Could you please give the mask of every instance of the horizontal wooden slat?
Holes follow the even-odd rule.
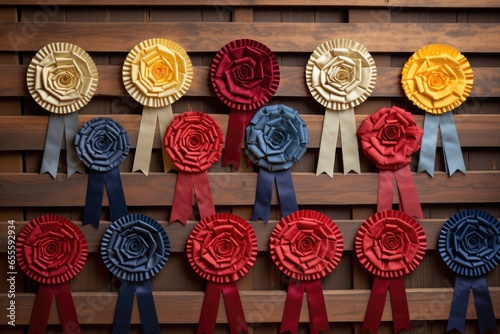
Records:
[[[158,23],[130,22],[122,23],[110,22],[106,23],[94,22],[46,23],[41,30],[32,23],[0,23],[0,50],[9,51],[36,51],[51,42],[68,42],[78,45],[87,51],[118,52],[127,52],[142,40],[163,36],[165,31],[169,40],[178,41],[187,52],[214,52],[237,36],[258,40],[275,52],[311,52],[320,44],[333,38],[346,38],[356,40],[365,46],[371,52],[414,52],[427,44],[440,42],[445,43],[453,38],[453,46],[464,53],[470,52],[481,53],[500,52],[500,25],[489,23],[317,23],[252,23],[231,22],[171,23],[162,22]]]
[[[158,318],[160,324],[197,324],[204,296],[204,292],[168,292],[153,292]],[[420,289],[406,289],[409,309],[410,319],[427,321],[448,319],[450,306],[454,290],[450,288],[422,288]],[[245,316],[247,322],[252,324],[281,322],[286,295],[286,291],[278,290],[269,291],[257,290],[252,291],[240,290],[240,294]],[[324,295],[329,322],[362,322],[371,290],[359,290],[324,290]],[[79,318],[80,324],[112,324],[116,305],[117,293],[113,292],[73,292],[72,295]],[[29,324],[35,294],[31,293],[17,293],[16,298],[16,325]],[[388,293],[383,314],[382,321],[392,321],[390,298]],[[218,323],[227,323],[227,318],[223,298],[221,298],[217,320]],[[309,322],[309,316],[307,298],[303,298],[300,322]],[[48,324],[60,324],[54,299],[52,306]],[[466,319],[477,319],[471,294],[467,311]],[[135,304],[130,323],[136,324],[141,323],[138,308]],[[490,293],[492,300],[500,300],[500,287],[490,287]],[[4,293],[0,299],[0,306],[2,310],[6,310],[8,301]],[[500,303],[494,303],[494,314],[500,314]],[[0,317],[0,324],[7,324],[8,317]],[[162,270],[168,270],[168,265]]]
[[[280,83],[275,96],[300,97],[311,97],[305,82],[304,67],[280,67]],[[0,65],[0,71],[8,80],[0,81],[0,96],[30,96],[26,83],[26,73],[27,65]],[[470,97],[488,98],[493,97],[500,97],[500,68],[474,68],[474,84]],[[398,97],[403,94],[400,81],[401,77],[401,68],[377,67],[377,81],[371,97]],[[128,96],[122,82],[121,66],[98,66],[99,80],[96,95],[113,96]],[[209,66],[194,66],[194,79],[185,96],[216,96],[209,82]]]
[[[47,174],[41,175],[33,173],[18,174],[12,173],[0,173],[0,207],[37,207],[84,206],[88,175],[75,174],[68,179],[66,174],[58,174],[56,180]],[[292,173],[298,205],[364,205],[377,203],[378,173],[368,173],[344,175],[337,173],[331,178],[325,174],[317,176],[312,173]],[[413,177],[421,203],[495,203],[500,197],[500,171],[471,171],[466,174],[456,173],[450,177],[441,172],[436,172],[433,178],[424,173],[414,174]],[[171,206],[177,177],[176,173],[150,173],[148,177],[140,173],[122,173],[121,177],[128,206]],[[257,173],[208,173],[215,205],[253,205],[254,201],[257,177]],[[274,192],[272,203],[277,204],[276,194]],[[395,191],[393,203],[399,202]],[[107,205],[106,197],[103,202]]]

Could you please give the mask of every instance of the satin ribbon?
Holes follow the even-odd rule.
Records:
[[[280,328],[280,333],[289,333],[294,334],[298,332],[298,328],[304,292],[307,292],[307,296],[310,322],[310,329],[312,334],[326,333],[330,333],[326,307],[321,282],[321,280],[301,281],[291,279],[288,289],[284,309],[282,321]]]
[[[102,206],[104,184],[106,186],[110,211],[111,221],[114,221],[128,214],[128,211],[123,190],[119,169],[117,168],[107,172],[102,172],[90,171],[89,175],[83,218],[83,226],[90,224],[96,228],[99,228],[100,214]]]
[[[153,297],[151,284],[150,280],[139,282],[134,282],[122,281],[119,292],[115,313],[112,334],[129,333],[130,329],[130,321],[133,308],[134,296],[136,295],[143,331],[145,333],[160,333],[160,329]]]
[[[64,333],[71,333],[69,334],[81,333],[81,331],[71,292],[69,282],[58,284],[46,284],[40,283],[33,307],[28,330],[28,334],[41,334],[46,332],[46,328],[51,309],[53,297],[55,296],[60,320],[62,327]]]
[[[157,120],[159,125],[164,167],[164,171],[168,172],[174,168],[171,160],[165,150],[163,137],[164,139],[167,128],[173,119],[173,113],[171,104],[164,107],[158,108],[144,106],[140,124],[137,144],[132,171],[134,172],[140,170],[146,175],[148,175],[151,158],[151,154],[153,146],[154,136],[156,129]]]
[[[77,172],[84,174],[85,170],[82,163],[76,154],[74,147],[74,140],[80,126],[79,127],[78,112],[73,112],[71,113],[62,115],[58,114],[50,113],[42,162],[40,173],[41,174],[48,172],[54,179],[57,174],[57,170],[62,141],[63,131],[65,135],[66,152],[67,174],[68,178]]]
[[[241,110],[231,109],[230,111],[226,135],[226,140],[222,166],[232,165],[235,169],[239,169],[243,137],[245,129],[249,124],[256,111],[254,110]],[[250,160],[247,159],[247,164],[251,164]]]
[[[272,172],[260,167],[259,171],[255,199],[255,203],[252,216],[252,220],[255,220],[259,218],[267,222],[269,218],[271,206],[272,194],[273,187],[275,182],[280,206],[281,216],[286,216],[289,214],[298,210],[298,206],[295,193],[290,169]]]
[[[344,168],[344,174],[348,174],[351,170],[359,174],[360,172],[360,167],[356,129],[354,108],[338,111],[326,108],[321,137],[319,155],[316,175],[326,172],[331,177],[333,177],[334,164],[335,160],[335,154],[337,143],[337,139],[340,129],[341,135],[342,152]]]
[[[232,282],[224,284],[211,282],[209,281],[206,289],[197,330],[197,334],[214,333],[221,294],[223,295],[231,334],[248,333],[245,317],[238,288],[235,282]]]
[[[457,275],[455,285],[450,311],[447,329],[449,331],[456,329],[461,333],[465,333],[465,326],[467,310],[469,300],[470,290],[473,292],[474,304],[481,334],[485,334],[490,330],[493,334],[498,332],[492,301],[489,292],[485,276],[469,277]]]
[[[201,219],[203,219],[215,213],[215,208],[209,182],[208,175],[206,171],[198,173],[187,173],[179,171],[177,178],[174,195],[170,219],[170,223],[178,221],[185,225],[188,218],[192,217],[193,211],[193,187],[196,194],[196,198]]]
[[[422,139],[418,169],[418,173],[425,171],[430,175],[434,177],[434,170],[438,131],[440,128],[441,134],[441,138],[446,171],[450,176],[459,170],[465,173],[466,169],[464,162],[459,140],[452,112],[447,112],[440,115],[426,114],[424,118],[424,135]]]
[[[377,207],[377,212],[392,209],[394,184],[395,179],[398,189],[400,211],[402,211],[413,217],[419,218],[423,219],[423,214],[416,189],[410,169],[409,165],[395,171],[385,170],[380,170],[379,177]]]
[[[373,285],[363,323],[361,330],[362,332],[368,330],[372,333],[377,333],[380,325],[385,304],[387,292],[389,290],[394,329],[394,333],[398,333],[403,329],[410,331],[410,323],[409,312],[405,288],[404,282],[404,278],[387,278],[376,276]]]

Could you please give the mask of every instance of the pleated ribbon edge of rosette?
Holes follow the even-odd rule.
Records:
[[[145,40],[134,46],[125,59],[122,69],[122,78],[125,89],[134,100],[143,105],[143,109],[132,171],[140,171],[148,176],[156,124],[158,123],[162,145],[164,172],[169,172],[173,168],[172,163],[163,146],[163,140],[168,126],[173,118],[172,104],[179,99],[188,91],[193,79],[193,68],[189,54],[178,44],[165,38],[153,38]]]
[[[210,70],[210,80],[217,97],[230,108],[226,137],[226,144],[222,161],[222,166],[230,165],[237,170],[239,169],[241,152],[245,129],[258,109],[266,104],[274,95],[279,85],[280,77],[279,65],[275,55],[267,46],[257,41],[249,39],[238,39],[230,42],[223,46],[213,58]],[[252,162],[247,158],[247,165]]]
[[[377,75],[376,65],[372,57],[366,48],[358,42],[348,39],[332,39],[318,46],[311,55],[307,63],[305,71],[306,84],[313,98],[326,108],[322,130],[316,176],[324,172],[333,177],[337,139],[340,133],[344,171],[344,175],[350,172],[361,173],[356,133],[355,113],[354,108],[366,100],[371,94],[375,86]]]
[[[438,134],[440,130],[446,172],[450,176],[459,171],[465,174],[466,169],[454,120],[452,110],[458,108],[467,98],[472,90],[473,76],[471,66],[466,58],[457,49],[445,44],[430,44],[423,47],[413,54],[405,64],[403,68],[401,81],[403,89],[407,97],[415,105],[426,112],[424,118],[424,134],[419,159],[418,172],[427,172],[430,176],[434,176],[434,168]]]
[[[385,304],[387,292],[389,291],[393,321],[394,332],[398,333],[402,330],[411,331],[410,318],[403,276],[411,272],[419,265],[425,254],[427,241],[424,230],[419,223],[406,213],[394,210],[385,210],[376,213],[368,218],[359,228],[355,238],[355,252],[360,263],[371,273],[375,276],[361,331],[367,330],[373,333],[377,333],[381,320]]]
[[[85,264],[88,252],[88,248],[85,236],[77,226],[64,217],[52,214],[48,214],[31,220],[21,231],[17,239],[16,248],[16,259],[20,269],[30,278],[39,283],[30,319],[28,330],[28,334],[37,334],[45,332],[50,314],[53,298],[55,298],[61,324],[64,333],[81,333],[77,314],[71,292],[69,281],[78,274]]]
[[[187,239],[186,248],[188,260],[194,271],[203,278],[207,280],[207,285],[198,323],[197,334],[213,333],[215,328],[221,293],[224,298],[227,316],[231,334],[248,333],[244,312],[236,281],[245,275],[251,268],[256,260],[258,248],[256,235],[250,224],[245,220],[237,215],[226,213],[219,213],[203,218],[194,228]]]
[[[495,268],[500,262],[500,222],[491,214],[482,210],[469,209],[458,212],[447,220],[440,231],[438,239],[438,250],[443,260],[450,269],[456,273],[455,285],[448,320],[447,331],[456,330],[461,333],[465,333],[465,327],[470,291],[472,292],[479,328],[481,334],[498,332],[492,301],[488,288],[486,274]]]
[[[40,174],[48,173],[56,179],[63,136],[65,137],[67,173],[68,178],[77,172],[84,175],[84,167],[76,156],[73,144],[75,135],[79,127],[78,110],[85,106],[91,99],[96,91],[98,82],[98,74],[96,65],[88,53],[76,45],[63,42],[54,42],[46,45],[35,54],[27,68],[26,79],[28,91],[38,105],[50,112],[45,142]]]

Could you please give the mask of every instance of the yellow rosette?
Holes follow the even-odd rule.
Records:
[[[69,177],[76,172],[84,173],[84,167],[76,155],[73,144],[76,133],[79,128],[78,111],[90,101],[96,90],[98,81],[97,67],[90,56],[81,48],[73,44],[60,42],[48,44],[38,51],[29,64],[26,77],[28,90],[35,101],[42,107],[51,112],[49,120],[41,168],[40,173],[50,172],[52,178],[56,176],[62,138],[65,132],[67,158],[67,172]]]
[[[333,39],[318,46],[311,55],[305,69],[306,82],[312,96],[320,103],[326,107],[320,146],[319,156],[316,175],[326,172],[329,176],[333,176],[337,138],[340,131],[344,169],[344,174],[353,171],[360,174],[360,168],[355,119],[354,108],[366,100],[374,89],[377,72],[374,60],[364,46],[357,42],[347,39]]]
[[[426,171],[433,177],[438,130],[440,129],[445,160],[445,167],[449,175],[460,169],[464,174],[466,170],[455,125],[451,111],[461,105],[471,93],[473,81],[473,72],[467,59],[457,50],[449,45],[441,44],[431,44],[422,48],[413,54],[406,63],[402,71],[401,83],[406,96],[417,106],[427,112],[424,118],[424,136],[422,140],[422,147],[420,153],[418,172]]]
[[[127,56],[122,69],[123,83],[128,93],[138,102],[144,106],[139,132],[137,146],[133,166],[133,171],[141,170],[144,174],[148,175],[152,148],[157,119],[158,119],[165,172],[167,172],[173,168],[172,163],[163,146],[163,140],[168,126],[173,118],[172,104],[185,94],[191,85],[193,74],[193,69],[191,61],[185,50],[179,45],[169,40],[160,38],[156,38],[143,41],[134,47]]]

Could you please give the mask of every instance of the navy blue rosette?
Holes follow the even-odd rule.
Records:
[[[480,210],[468,209],[457,213],[446,221],[440,232],[438,242],[439,253],[449,268],[457,274],[448,323],[447,332],[455,329],[464,334],[467,309],[470,291],[472,289],[477,317],[481,334],[485,334],[490,331],[497,332],[497,327],[491,297],[489,292],[485,275],[500,262],[500,223],[495,217],[488,213]]]
[[[308,136],[307,126],[296,110],[285,105],[281,104],[261,108],[255,115],[246,129],[246,135],[247,155],[253,163],[259,167],[259,172],[252,221],[261,218],[267,222],[269,217],[273,185],[276,181],[277,192],[280,204],[281,215],[286,216],[298,209],[290,168],[301,159],[307,150]]]
[[[130,328],[130,322],[133,306],[134,298],[136,294],[143,329],[143,333],[160,333],[159,325],[154,301],[150,279],[161,270],[168,260],[170,253],[170,241],[163,227],[155,220],[148,216],[140,214],[131,214],[122,217],[112,223],[103,236],[100,249],[102,258],[106,266],[121,282],[114,318],[113,333],[128,333]]]
[[[106,186],[109,202],[111,221],[114,221],[128,213],[118,166],[125,160],[130,149],[130,140],[126,130],[117,122],[110,118],[101,117],[92,119],[84,124],[75,137],[75,148],[78,156],[83,163],[89,170],[89,175],[83,219],[83,225],[92,224],[96,229],[99,225],[100,213],[102,205],[104,184]]]

